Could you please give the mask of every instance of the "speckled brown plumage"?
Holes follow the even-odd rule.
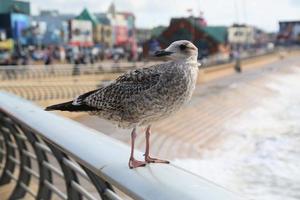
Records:
[[[180,59],[156,65],[150,67],[133,70],[122,75],[110,84],[106,86],[79,96],[74,101],[48,108],[52,108],[61,110],[76,111],[85,111],[110,121],[118,126],[128,128],[150,124],[156,121],[164,118],[176,111],[186,102],[190,99],[196,82],[198,67],[197,59]],[[177,50],[182,52],[182,49]]]
[[[123,74],[110,84],[106,86],[90,92],[81,95],[72,101],[47,107],[46,110],[79,111],[84,111],[108,120],[113,123],[125,128],[133,128],[131,135],[131,151],[128,164],[130,168],[134,168],[144,166],[148,163],[170,163],[167,161],[150,157],[150,145],[149,141],[151,124],[167,117],[174,112],[178,110],[191,98],[196,82],[199,64],[197,62],[198,50],[191,42],[184,40],[173,42],[167,49],[155,52],[155,56],[168,58],[172,61],[145,68],[134,70]],[[148,125],[145,133],[146,139],[145,161],[139,161],[134,158],[134,149],[136,134],[136,127]]]
[[[122,127],[133,127],[139,125],[145,125],[167,116],[176,110],[190,98],[195,84],[197,67],[198,66],[190,64],[187,67],[186,63],[180,62],[170,62],[146,68],[140,69],[128,72],[121,76],[114,82],[109,85],[98,90],[81,100],[81,104],[85,104],[98,110],[92,111],[91,114],[99,116],[117,124]]]

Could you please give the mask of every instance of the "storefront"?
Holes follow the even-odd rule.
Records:
[[[4,29],[6,30],[6,36],[7,38],[11,38],[17,43],[21,45],[26,45],[27,43],[27,31],[25,31],[29,28],[30,24],[29,18],[27,15],[16,13],[12,13],[14,14],[0,14],[0,26]]]
[[[76,46],[89,47],[93,45],[93,30],[92,23],[88,21],[82,20],[70,20],[69,23],[69,44],[73,46]]]

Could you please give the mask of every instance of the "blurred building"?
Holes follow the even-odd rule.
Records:
[[[142,44],[151,38],[151,31],[152,31],[151,29],[141,28],[137,28],[136,31],[136,39],[138,44]]]
[[[113,32],[112,28],[111,23],[106,13],[96,13],[95,15],[98,21],[97,30],[96,41],[101,44],[105,47],[112,47],[113,45],[113,37],[112,32]]]
[[[127,12],[117,12],[113,3],[112,3],[109,8],[107,13],[109,18],[110,19],[113,33],[113,42],[115,46],[119,46],[124,48],[124,49],[132,54],[136,54],[137,52],[136,32],[135,27],[135,17],[133,13]]]
[[[86,20],[83,20],[73,19],[69,21],[69,45],[74,46],[78,46],[89,47],[93,45],[93,26],[91,22]]]
[[[199,58],[204,57],[213,54],[218,53],[222,49],[226,48],[227,42],[227,27],[223,26],[204,26],[200,24],[198,18],[191,17],[187,18],[172,18],[169,27],[163,30],[161,34],[156,38],[161,47],[164,48],[174,41],[179,40],[187,40],[191,41],[196,45],[199,50]],[[154,43],[153,37],[149,43],[144,45],[144,54],[148,54],[151,50],[150,49],[150,44]]]
[[[259,46],[267,44],[268,41],[269,43],[269,38],[268,34],[264,32],[264,31],[253,26],[234,24],[234,25],[228,28],[228,42],[233,46],[238,46],[246,48],[255,47],[259,47]]]
[[[151,34],[151,38],[156,38],[164,31],[166,31],[164,30],[168,27],[164,26],[157,26],[153,28],[152,27]]]
[[[254,47],[259,47],[264,46],[271,42],[275,42],[273,35],[270,33],[268,33],[261,29],[256,27],[254,27],[255,31],[255,42],[256,40]]]
[[[23,0],[0,0],[0,12],[1,14],[14,13],[19,13],[27,15],[30,15],[30,5],[29,1]]]
[[[162,26],[158,26],[151,29],[141,28],[137,28],[136,31],[136,37],[138,44],[143,44],[152,38],[156,38],[168,27]]]
[[[56,10],[42,10],[39,15],[31,17],[30,38],[30,44],[35,45],[60,45],[67,44],[68,42],[69,36],[68,21],[74,18],[75,16],[76,15],[68,14],[62,14],[60,13]]]
[[[283,21],[279,22],[279,32],[277,38],[278,41],[283,44],[300,44],[300,21]]]
[[[100,45],[104,47],[111,47],[113,43],[112,38],[112,27],[110,26],[110,22],[106,14],[104,14],[100,13],[96,15],[91,13],[86,9],[84,9],[79,16],[76,17],[76,19],[81,20],[85,20],[91,22],[93,27],[93,40],[95,43]]]
[[[10,38],[14,40],[17,45],[26,45],[27,43],[27,29],[29,28],[30,24],[29,18],[30,10],[30,4],[28,1],[6,0],[0,0],[0,29],[2,30],[2,34],[6,34],[5,35],[8,40]]]
[[[254,44],[255,42],[255,32],[254,28],[249,26],[243,25],[234,25],[228,28],[228,40],[230,44]]]

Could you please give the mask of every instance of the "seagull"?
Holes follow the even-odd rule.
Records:
[[[154,57],[164,58],[165,62],[148,67],[133,70],[125,73],[108,85],[92,91],[83,94],[71,101],[46,107],[46,111],[58,110],[62,111],[79,112],[87,112],[91,114],[107,120],[117,125],[122,128],[131,128],[131,151],[128,165],[130,169],[144,166],[149,163],[170,163],[168,161],[150,157],[150,143],[151,125],[154,123],[164,119],[180,109],[185,103],[189,101],[195,88],[198,72],[199,63],[197,62],[198,50],[194,44],[186,40],[180,40],[172,43],[165,49],[154,52]],[[146,127],[145,135],[146,141],[145,157],[144,161],[139,161],[134,158],[134,148],[137,131],[137,127]]]

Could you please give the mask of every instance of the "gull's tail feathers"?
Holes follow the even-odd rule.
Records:
[[[52,111],[56,110],[63,111],[75,112],[88,111],[96,111],[97,109],[97,108],[86,105],[74,105],[72,100],[68,102],[62,103],[49,106],[45,108],[45,111]]]

